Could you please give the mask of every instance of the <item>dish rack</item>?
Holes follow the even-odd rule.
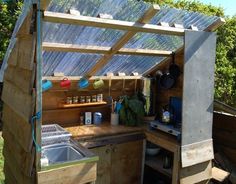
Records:
[[[65,142],[69,141],[72,134],[67,131],[63,128],[57,124],[51,124],[49,125],[43,125],[41,128],[42,146],[64,142]]]

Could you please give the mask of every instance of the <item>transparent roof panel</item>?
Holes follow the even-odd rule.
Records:
[[[97,54],[87,54],[75,53],[67,52],[69,53],[63,52],[44,52],[43,55],[43,75],[46,76],[51,76],[56,72],[62,72],[67,76],[81,76],[85,74],[101,57],[101,55]]]
[[[142,74],[146,71],[153,67],[159,63],[164,59],[163,57],[143,56],[139,56],[121,55],[115,55],[106,66],[99,71],[96,75],[100,76],[104,75],[108,72],[112,72],[115,74],[117,74],[119,72],[123,72],[127,75],[131,75],[133,71],[134,72],[139,72],[137,73]]]
[[[100,13],[112,15],[113,19],[136,22],[140,18],[151,5],[142,1],[130,0],[69,0],[61,1],[53,0],[50,4],[47,10],[55,12],[67,13],[71,8],[79,11],[80,15],[96,17]],[[43,41],[48,42],[96,46],[105,46],[112,47],[125,33],[125,31],[119,30],[80,26],[73,25],[59,24],[45,22],[43,25]],[[43,53],[45,63],[44,66],[44,75],[52,75],[53,72],[64,71],[65,75],[83,75],[97,62],[101,55],[89,54],[53,52]],[[169,27],[179,23],[183,28],[187,29],[192,25],[196,26],[199,30],[203,30],[216,21],[219,17],[209,17],[202,14],[166,7],[168,6],[163,6],[159,12],[151,19],[150,24],[159,24],[163,22],[168,23]],[[120,72],[124,72],[129,76],[133,71],[142,74],[146,71],[162,61],[164,57],[124,55],[115,55],[107,65],[97,72],[97,75],[103,75],[109,72],[117,73]],[[147,33],[136,33],[134,37],[130,39],[124,47],[127,48],[136,48],[174,51],[183,46],[183,37],[179,36],[162,35]]]
[[[52,0],[47,9],[47,11],[66,13],[71,9],[79,11],[81,16],[89,16],[96,17],[100,14],[109,14],[116,20],[130,21],[135,22],[146,12],[151,5],[141,0],[59,0]],[[43,42],[61,43],[96,46],[105,46],[112,47],[125,33],[125,31],[119,30],[90,27],[43,22]],[[83,75],[97,62],[102,55],[96,54],[69,53],[57,52],[43,52],[43,75],[49,76],[56,72],[64,72],[67,76]],[[172,26],[175,24],[179,24],[183,26],[183,28],[187,29],[192,25],[196,26],[200,31],[204,30],[220,18],[215,16],[208,16],[195,12],[190,12],[183,10],[163,6],[159,12],[153,17],[149,23],[156,25],[165,22],[168,26]],[[124,72],[128,75],[132,72],[137,72],[141,74],[164,59],[163,57],[156,57],[119,55],[115,55],[110,62],[99,71],[96,73],[99,75],[103,75],[108,72]],[[153,49],[174,51],[183,46],[183,37],[143,33],[136,33],[134,37],[129,40],[124,46],[126,48],[132,48]],[[0,80],[2,79],[9,55],[16,41],[16,33],[28,12],[30,7],[35,0],[25,0],[22,14],[18,20],[1,69],[0,76]]]

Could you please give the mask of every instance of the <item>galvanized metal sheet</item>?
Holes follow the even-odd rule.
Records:
[[[188,149],[192,144],[208,140],[212,138],[212,129],[213,107],[214,78],[215,51],[216,47],[216,33],[203,32],[187,31],[185,33],[185,47],[184,70],[183,93],[182,126],[182,147],[182,164],[183,166],[197,164],[191,160],[191,158],[184,157],[184,150]],[[209,160],[213,158],[212,154],[207,154],[206,152],[205,157]],[[202,157],[203,153],[200,154],[200,152],[205,150],[199,148],[199,152],[198,156]],[[209,148],[207,149],[212,150],[212,144],[208,144]],[[201,161],[199,158],[199,164]]]

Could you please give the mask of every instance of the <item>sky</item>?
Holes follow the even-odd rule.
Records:
[[[236,15],[236,0],[199,0],[199,1],[207,4],[211,4],[216,6],[220,6],[224,8],[225,12],[225,14],[231,16]]]

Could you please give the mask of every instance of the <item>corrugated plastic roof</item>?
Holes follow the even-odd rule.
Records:
[[[62,1],[52,0],[47,10],[48,11],[67,13],[71,8],[79,11],[81,15],[95,17],[100,13],[104,13],[112,15],[113,19],[136,22],[140,18],[151,5],[151,4],[142,1],[132,0],[60,0]],[[96,46],[113,46],[125,33],[125,31],[116,30],[63,24],[44,22],[43,25],[43,42],[61,43]],[[62,72],[68,76],[82,76],[97,62],[102,55],[96,54],[53,52],[43,51],[43,76],[51,76],[55,72]],[[154,16],[150,22],[150,24],[158,24],[161,22],[167,22],[171,26],[174,24],[182,24],[186,30],[192,25],[196,26],[199,30],[203,30],[214,23],[220,17],[213,16],[209,17],[199,13],[176,9],[163,6],[159,12]],[[124,72],[129,76],[133,71],[142,74],[163,60],[163,57],[151,56],[115,55],[108,64],[97,73],[97,75],[104,75],[108,72]],[[183,46],[183,37],[179,36],[162,35],[147,33],[138,33],[123,47],[128,48],[132,48],[153,49],[174,51]]]

